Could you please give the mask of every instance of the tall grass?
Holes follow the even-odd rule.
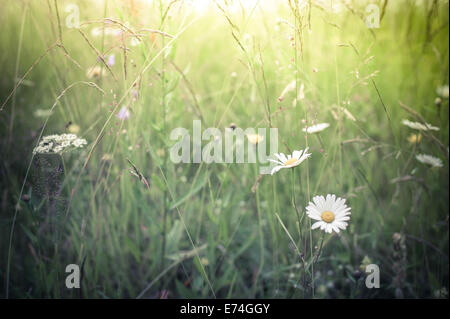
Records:
[[[206,11],[196,10],[189,1],[75,1],[80,10],[81,28],[67,28],[65,7],[70,1],[22,1],[0,1],[0,52],[1,158],[0,277],[5,285],[0,296],[18,298],[169,298],[310,298],[443,297],[448,289],[448,98],[435,106],[436,87],[449,83],[448,1],[377,1],[382,13],[381,29],[368,29],[364,22],[367,1],[352,1],[334,13],[313,0],[305,10],[298,1],[245,5],[234,2],[212,1]],[[223,129],[233,123],[240,127],[278,127],[280,151],[287,153],[309,147],[313,157],[292,171],[283,170],[273,176],[259,174],[257,164],[173,164],[169,158],[171,129],[178,127],[190,128],[197,118],[203,126]],[[326,235],[312,228],[304,209],[313,196],[330,193],[346,198],[352,210],[349,228],[340,234]],[[68,132],[74,124],[80,128],[78,134],[90,142],[82,151],[64,154],[62,159],[31,153],[42,136]],[[422,132],[420,143],[408,143],[409,134],[418,133],[400,123],[405,118],[441,127],[438,132]],[[381,271],[381,289],[367,289],[364,284],[364,264],[377,263]],[[75,262],[82,270],[81,290],[65,288],[65,266]],[[443,159],[443,168],[431,168],[415,160],[418,153],[431,154]],[[307,124],[329,121],[332,126],[318,135],[302,133]],[[119,120],[116,113],[125,105],[131,113],[127,120]],[[296,88],[279,101],[281,91],[294,80]],[[87,78],[86,71],[93,66],[101,67],[98,77]],[[53,111],[49,117],[36,117],[37,109]],[[108,55],[115,55],[115,65],[108,65]],[[109,30],[121,30],[120,35],[110,35]],[[91,30],[95,28],[101,31],[96,37]]]

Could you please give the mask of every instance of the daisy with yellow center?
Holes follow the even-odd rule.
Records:
[[[326,197],[322,196],[315,196],[306,208],[306,214],[312,219],[317,221],[310,227],[313,229],[319,228],[327,233],[331,233],[333,231],[337,233],[341,230],[345,230],[347,226],[347,221],[350,220],[350,210],[352,209],[345,204],[346,199],[338,198],[334,195],[328,194]]]
[[[311,156],[311,153],[307,153],[308,149],[307,147],[305,150],[294,151],[291,155],[286,155],[282,153],[279,154],[275,153],[274,155],[278,160],[269,159],[269,161],[273,162],[280,165],[274,167],[272,170],[271,175],[272,175],[280,170],[280,169],[285,168],[291,168],[299,165],[305,160]]]

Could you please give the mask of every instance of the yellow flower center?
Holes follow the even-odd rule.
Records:
[[[324,211],[321,216],[322,220],[327,223],[330,223],[334,221],[335,217],[334,213],[333,213],[330,211]]]
[[[286,166],[287,166],[291,165],[297,161],[297,159],[295,158],[290,158],[292,159],[287,159],[289,160],[285,161],[283,165]]]

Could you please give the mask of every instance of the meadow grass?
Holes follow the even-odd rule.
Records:
[[[364,22],[368,1],[332,2],[342,10],[335,12],[321,5],[329,2],[306,1],[310,7],[292,0],[264,6],[264,1],[245,6],[236,2],[211,2],[208,10],[196,9],[189,1],[1,1],[0,31],[1,185],[0,277],[4,285],[0,296],[16,298],[256,298],[448,298],[448,95],[436,106],[437,88],[449,83],[448,1],[374,1],[381,9],[380,29],[369,29]],[[193,120],[199,119],[205,127],[273,127],[279,130],[279,151],[286,153],[308,147],[313,156],[294,169],[260,177],[257,164],[175,164],[170,161],[170,131],[178,126],[191,130]],[[304,209],[313,196],[330,194],[346,198],[353,211],[347,230],[331,235],[313,229]],[[43,136],[74,131],[89,142],[85,148],[58,156],[31,153]],[[82,271],[81,290],[65,288],[65,266],[78,263]],[[381,268],[381,288],[366,289],[364,265],[374,263]],[[74,2],[80,10],[80,28],[68,28],[66,6]],[[401,124],[402,119],[430,123],[441,130],[420,132]],[[443,160],[443,167],[430,167],[416,160],[416,154],[430,154]],[[306,134],[301,130],[308,124],[329,122],[331,127],[318,134]],[[129,118],[119,120],[117,115],[124,105],[129,111]],[[279,98],[285,87],[295,79],[295,89]],[[412,133],[421,135],[419,144],[408,141]],[[35,111],[52,109],[51,115],[39,116]],[[87,73],[89,68],[99,67],[97,77]],[[115,56],[115,65],[108,65],[108,55]],[[122,31],[110,35],[108,30]]]

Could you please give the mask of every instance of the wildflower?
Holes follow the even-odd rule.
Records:
[[[299,165],[305,160],[311,156],[311,153],[307,153],[308,149],[307,147],[305,150],[294,151],[292,155],[293,156],[289,155],[286,157],[283,153],[277,154],[278,153],[273,154],[279,159],[277,160],[270,159],[268,160],[278,164],[280,165],[274,167],[272,170],[271,175],[272,175],[280,170],[280,169],[285,168],[292,168]]]
[[[77,148],[81,148],[82,146],[87,144],[87,141],[85,139],[81,139],[77,138],[78,139],[75,139],[72,143],[73,146]]]
[[[57,135],[53,135],[49,135],[42,138],[38,145],[33,150],[33,155],[40,154],[61,154],[67,151],[69,151],[77,148],[81,148],[88,143],[84,138],[79,138],[74,134],[65,134]]]
[[[423,124],[418,122],[413,122],[406,119],[405,119],[401,121],[403,122],[401,123],[413,129],[425,131],[432,130],[437,131],[441,130],[439,128],[431,125],[432,124],[427,123]]]
[[[440,107],[442,103],[442,99],[440,97],[436,97],[435,102],[434,100],[435,105],[439,107],[439,105]]]
[[[436,90],[436,93],[441,97],[447,99],[449,99],[449,85],[441,85],[443,86],[439,86]]]
[[[312,219],[317,221],[312,225],[311,229],[315,229],[320,227],[320,229],[328,233],[334,232],[338,233],[342,230],[345,230],[347,226],[347,221],[350,220],[350,210],[352,209],[345,204],[346,200],[338,197],[336,200],[336,195],[332,195],[328,194],[325,199],[324,196],[315,196],[306,208],[306,214]]]
[[[263,141],[265,137],[258,134],[248,134],[246,135],[248,140],[251,144],[255,145]]]
[[[422,136],[420,133],[418,134],[411,134],[408,138],[408,142],[412,144],[419,144],[421,140]]]
[[[303,132],[308,132],[306,133],[310,134],[318,133],[324,130],[330,126],[330,124],[328,123],[318,123],[320,124],[313,125],[309,127],[303,128]]]
[[[108,57],[108,58],[107,62],[108,66],[113,66],[115,63],[115,56],[114,54],[110,54]]]
[[[123,106],[120,110],[118,114],[117,113],[117,117],[121,120],[125,120],[129,118],[130,117],[130,113],[127,108],[128,107]]]
[[[443,163],[442,160],[436,157],[430,155],[424,154],[418,154],[417,156],[416,154],[416,159],[421,163],[430,165],[433,167],[443,167]]]

